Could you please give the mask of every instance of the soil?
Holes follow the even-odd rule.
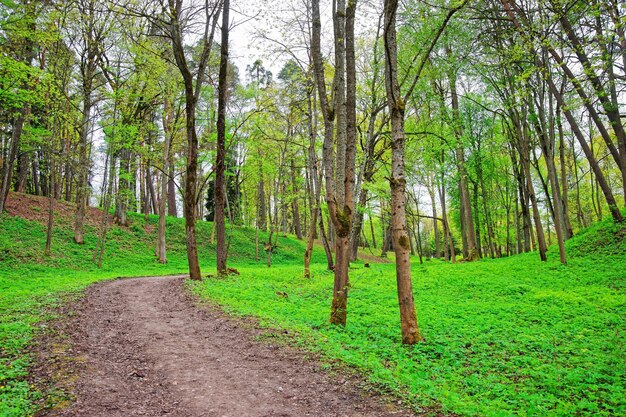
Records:
[[[358,254],[358,258],[364,261],[370,262],[373,263],[391,263],[392,261],[386,258],[384,258],[364,252],[367,250],[363,248],[360,248]]]
[[[210,417],[349,416],[414,416],[411,411],[399,408],[397,401],[363,390],[358,378],[340,373],[330,374],[322,370],[318,362],[305,358],[303,353],[288,347],[259,340],[263,332],[248,321],[230,318],[213,307],[200,306],[185,292],[182,277],[156,277],[118,280],[96,284],[87,289],[84,298],[77,302],[71,318],[63,323],[55,338],[64,343],[47,343],[40,353],[41,361],[48,373],[46,379],[55,381],[58,389],[70,391],[74,399],[64,408],[49,409],[41,414],[53,416],[116,417],[140,416]]]
[[[9,215],[23,218],[32,221],[38,222],[42,224],[47,224],[49,212],[49,198],[14,192],[10,192],[5,205],[6,211]],[[76,209],[76,205],[65,201],[55,200],[54,204],[55,220],[63,224],[72,224]],[[92,226],[101,225],[103,213],[101,209],[93,207],[87,207],[85,215],[85,223]],[[112,217],[110,216],[110,222]]]

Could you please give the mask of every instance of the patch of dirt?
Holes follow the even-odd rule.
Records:
[[[375,263],[391,263],[392,261],[386,258],[384,258],[370,254],[363,252],[366,250],[364,249],[360,249],[358,253],[358,258],[364,261]]]
[[[10,192],[7,199],[5,207],[8,214],[12,216],[16,216],[43,224],[47,224],[49,208],[49,199],[46,197],[37,196],[14,192]],[[65,201],[55,200],[54,206],[55,216],[55,220],[63,223],[70,224],[74,221],[74,216],[76,209],[76,205]],[[95,227],[101,225],[103,213],[101,209],[93,207],[87,207],[85,217],[85,223]],[[112,223],[112,217],[111,215],[108,222]]]
[[[39,415],[101,417],[144,416],[206,417],[353,416],[414,416],[411,411],[400,409],[395,401],[363,391],[356,378],[342,376],[331,378],[316,362],[304,360],[302,353],[290,348],[259,341],[261,330],[209,308],[197,308],[184,289],[182,277],[157,277],[120,280],[96,284],[88,288],[84,298],[75,305],[76,314],[62,328],[68,343],[49,344],[66,351],[52,353],[40,352],[40,359],[59,362],[59,355],[66,355],[61,368],[66,369],[66,378],[59,378],[59,368],[53,371],[56,385],[71,392],[75,399],[67,408],[46,410]]]

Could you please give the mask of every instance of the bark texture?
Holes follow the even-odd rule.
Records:
[[[227,78],[229,47],[229,16],[230,0],[224,0],[222,15],[220,63],[219,73],[218,96],[217,141],[217,151],[216,158],[214,198],[215,206],[215,226],[217,242],[216,247],[217,270],[219,276],[227,274],[227,255],[225,221],[225,182],[226,134],[226,111],[227,89]]]
[[[404,118],[405,103],[401,95],[398,81],[397,64],[396,18],[398,0],[385,0],[384,6],[385,82],[392,127],[392,161],[390,182],[391,192],[391,219],[393,244],[396,257],[396,274],[402,333],[402,341],[406,344],[413,344],[422,340],[419,329],[412,288],[410,261],[410,243],[406,225],[405,190],[406,185],[404,159],[405,145]]]

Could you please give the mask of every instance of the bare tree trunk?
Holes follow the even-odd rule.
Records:
[[[456,260],[456,255],[454,245],[447,215],[446,202],[445,193],[445,189],[443,183],[443,172],[441,184],[439,184],[439,195],[442,207],[442,219],[444,235],[444,240],[447,242],[444,246],[444,250],[446,246],[447,247],[445,259],[450,261],[455,264]]]
[[[315,77],[324,119],[325,131],[323,154],[324,174],[326,186],[326,199],[332,224],[335,230],[335,240],[336,262],[334,266],[334,283],[330,322],[334,324],[345,325],[347,316],[348,278],[350,239],[354,206],[353,196],[354,190],[354,172],[356,144],[356,78],[354,48],[354,23],[356,0],[348,0],[347,8],[344,0],[336,0],[334,11],[335,43],[335,66],[334,97],[336,101],[334,108],[328,103],[324,74],[324,67],[321,54],[321,23],[319,7],[319,0],[314,0],[312,4],[313,30],[311,45]],[[333,158],[333,131],[335,112],[337,113],[337,154]],[[333,159],[337,165],[333,170]]]
[[[54,131],[50,152],[49,196],[49,207],[46,238],[45,255],[50,256],[51,254],[51,247],[53,234],[54,218],[55,189],[56,185],[55,178],[55,166],[54,145],[56,138],[56,121]]]
[[[272,239],[274,232],[274,228],[273,223],[271,219],[269,219],[269,224],[270,230],[267,247],[267,267],[270,268],[271,266],[271,258],[273,250],[272,249]]]
[[[184,210],[186,233],[186,241],[190,278],[194,280],[201,280],[200,266],[198,260],[195,225],[196,219],[196,181],[197,159],[197,138],[193,121],[193,116],[188,116],[195,113],[195,104],[187,103],[187,131],[188,137],[187,162],[187,166],[185,182],[184,205]]]
[[[409,238],[407,231],[405,208],[405,184],[406,186],[404,159],[405,148],[404,115],[405,104],[400,92],[397,69],[396,16],[398,0],[384,0],[384,11],[385,71],[385,82],[392,127],[392,156],[390,182],[391,192],[391,220],[393,244],[396,257],[396,275],[401,322],[402,340],[404,344],[413,344],[422,340],[418,326],[412,288],[409,249]]]
[[[315,238],[315,233],[317,226],[318,217],[318,213],[319,209],[314,206],[313,210],[308,234],[304,260],[304,278],[310,278],[310,263],[312,255],[314,238]]]
[[[107,167],[105,163],[105,174],[103,184],[105,184],[104,189],[103,212],[101,227],[101,231],[97,247],[99,250],[94,255],[94,261],[97,256],[97,267],[101,269],[106,242],[109,223],[109,213],[112,195],[112,189],[115,182],[115,168],[116,164],[115,159],[115,153],[113,149],[109,149],[108,174],[108,185],[107,182]],[[113,146],[113,144],[108,146]]]
[[[373,49],[372,78],[370,92],[369,117],[367,133],[367,140],[364,151],[365,153],[359,177],[359,183],[356,188],[358,191],[358,204],[354,214],[352,235],[351,240],[351,251],[350,260],[356,260],[358,255],[359,236],[363,227],[364,209],[367,203],[368,193],[368,189],[362,185],[372,181],[375,169],[375,161],[377,157],[375,150],[379,135],[376,131],[376,123],[378,114],[385,108],[380,105],[378,96],[379,64],[379,57],[378,50],[380,35],[382,28],[382,14],[377,25],[377,31]],[[373,237],[374,247],[375,245],[375,238]]]
[[[29,116],[31,111],[30,106],[25,106],[15,121],[11,137],[11,143],[8,158],[3,160],[1,186],[0,193],[0,214],[4,211],[7,198],[10,190],[14,164],[18,154],[19,146],[19,142],[23,128],[25,122]]]
[[[226,123],[227,75],[229,48],[229,18],[230,0],[224,0],[222,15],[221,38],[221,47],[218,92],[217,144],[214,197],[215,205],[215,225],[217,241],[216,248],[217,271],[219,276],[227,274],[227,256],[225,236],[225,217],[224,213],[225,195],[225,165],[226,149],[225,145],[226,137]]]
[[[144,215],[144,220],[145,224],[148,224],[150,209],[150,198],[148,186],[147,175],[148,171],[146,165],[148,165],[144,162],[142,157],[140,157],[139,166],[140,196],[141,194],[141,211]]]
[[[174,178],[175,172],[174,168],[173,153],[169,152],[171,153],[167,164],[169,168],[168,173],[167,190],[167,194],[168,200],[167,205],[168,215],[170,216],[177,217],[176,190],[176,187]]]
[[[526,181],[526,185],[531,203],[532,207],[533,215],[537,237],[538,248],[540,255],[541,261],[547,261],[547,254],[546,256],[547,248],[543,227],[541,222],[540,211],[531,178],[529,163],[527,161],[523,163],[523,168],[525,171]]]
[[[544,155],[544,159],[547,167],[550,189],[552,196],[554,216],[554,220],[560,257],[560,262],[565,265],[567,264],[564,242],[565,227],[562,203],[554,158],[555,139],[553,105],[552,99],[548,98],[549,116],[550,123],[548,121],[543,106],[545,102],[543,95],[543,91],[537,91],[541,96],[537,107],[538,115],[537,126],[536,128]],[[546,191],[546,198],[550,201],[550,196]]]
[[[515,218],[514,218],[516,237],[516,254],[522,253],[522,241],[523,235],[521,229],[520,222],[519,199],[520,196],[518,195],[517,191],[514,192],[515,200],[515,213],[514,211]],[[521,195],[521,187],[519,190]]]
[[[392,249],[393,243],[392,245],[392,240],[391,223],[384,228],[383,245],[381,251],[381,255],[379,255],[383,258],[387,258],[387,252]]]
[[[350,240],[354,207],[353,194],[354,190],[355,162],[354,157],[356,134],[355,98],[356,78],[354,63],[354,11],[356,7],[356,0],[348,0],[347,8],[345,0],[337,0],[334,19],[335,27],[335,53],[336,77],[334,87],[336,101],[337,126],[335,182],[327,190],[327,200],[332,223],[335,229],[335,258],[333,299],[331,307],[330,323],[345,326],[347,317],[347,305],[349,285]],[[324,154],[324,164],[330,164],[329,154]],[[333,190],[335,195],[330,194]]]
[[[151,206],[153,214],[158,214],[158,203],[154,186],[153,175],[151,168],[150,169],[151,161],[147,159],[146,164],[146,179],[147,189],[149,194]]]
[[[79,244],[84,244],[83,227],[87,194],[87,189],[88,163],[87,144],[90,128],[90,113],[92,105],[91,100],[92,82],[93,72],[91,75],[87,74],[83,77],[90,77],[89,79],[85,78],[83,88],[83,102],[82,119],[80,128],[79,143],[79,154],[78,173],[76,199],[76,211],[74,221],[74,241]]]
[[[122,148],[119,153],[120,155],[119,179],[118,192],[116,197],[116,201],[114,218],[117,224],[124,226],[128,226],[127,215],[130,193],[130,183],[129,179],[130,173],[130,162],[131,154],[129,149]]]
[[[258,197],[257,206],[258,204],[257,214],[258,220],[257,220],[259,228],[264,231],[268,230],[267,229],[267,222],[266,217],[267,211],[265,201],[266,203],[265,191],[265,187],[263,178],[261,175],[258,186]],[[262,175],[262,171],[260,168],[261,174]]]
[[[421,238],[420,223],[419,216],[418,214],[418,218],[413,220],[414,226],[413,231],[414,233],[417,250],[420,262],[420,264],[423,264],[423,248]]]
[[[291,203],[292,205],[293,221],[295,232],[297,239],[302,240],[303,237],[301,228],[299,210],[298,203],[298,199],[296,198],[297,192],[296,170],[295,163],[294,159],[292,157],[291,162],[292,184],[292,199]]]
[[[165,171],[161,175],[161,196],[158,202],[158,213],[159,217],[158,222],[157,250],[158,260],[159,263],[167,263],[166,238],[165,234],[166,228],[166,214],[167,192],[167,184],[168,180]],[[168,146],[166,143],[166,149]],[[164,164],[166,163],[164,159]]]
[[[563,213],[565,221],[565,240],[570,239],[573,235],[573,230],[569,213],[569,206],[568,187],[566,167],[566,149],[563,129],[561,119],[561,111],[558,105],[557,106],[556,114],[557,113],[556,119],[559,137],[559,153],[561,180],[561,194],[563,209]]]
[[[367,190],[363,188],[360,189],[357,206],[354,218],[353,219],[353,225],[351,237],[350,242],[351,247],[350,250],[350,261],[356,260],[358,256],[359,238],[362,228],[364,217],[364,213],[363,208],[365,207],[367,200]]]
[[[32,161],[32,175],[33,181],[34,191],[36,195],[44,195],[44,189],[49,189],[49,187],[45,187],[45,178],[42,174],[42,178],[40,183],[39,160],[39,156],[36,154]],[[42,181],[44,184],[41,184]]]
[[[198,69],[195,83],[185,55],[185,48],[183,43],[182,22],[183,0],[171,0],[169,4],[169,14],[171,19],[169,27],[172,43],[172,48],[176,64],[180,71],[184,82],[185,93],[187,151],[187,161],[184,196],[184,212],[186,227],[186,241],[190,278],[194,280],[201,280],[200,268],[198,258],[195,224],[196,220],[198,152],[198,140],[195,126],[196,108],[212,46],[213,37],[219,14],[220,6],[218,2],[211,11],[207,6],[204,11],[206,19],[202,41],[203,49],[197,63]]]
[[[255,233],[255,251],[256,261],[258,261],[260,260],[259,253],[259,228],[258,221],[256,222]]]
[[[280,196],[280,208],[281,206],[280,215],[281,220],[280,223],[280,229],[283,235],[286,235],[288,232],[287,222],[288,218],[288,207],[289,205],[287,199],[287,186],[286,181],[282,180],[280,186],[281,191]]]
[[[97,13],[93,0],[80,5],[81,13],[81,19],[84,19],[83,23],[87,25],[86,31],[85,49],[80,58],[80,70],[82,82],[81,90],[83,102],[81,122],[79,128],[79,157],[77,173],[76,196],[76,210],[74,222],[74,241],[79,244],[84,244],[83,227],[85,212],[85,208],[88,202],[88,178],[90,161],[88,147],[88,141],[91,130],[91,111],[94,104],[93,99],[94,84],[97,68],[100,43],[104,36],[102,28],[96,28],[95,23]]]
[[[162,119],[164,135],[163,164],[161,175],[161,194],[158,206],[158,213],[159,217],[158,224],[157,249],[158,263],[167,263],[165,230],[166,232],[166,207],[168,200],[168,185],[169,181],[167,173],[170,169],[169,165],[170,157],[170,151],[172,135],[170,123],[171,119],[171,105],[168,99],[164,100],[164,109]]]
[[[488,197],[484,182],[484,178],[482,174],[482,168],[481,170],[480,181],[480,185],[482,193],[483,210],[485,214],[485,221],[487,226],[488,240],[488,245],[490,253],[491,258],[496,258],[495,241],[495,237],[493,225],[491,219],[490,212],[487,206]]]
[[[319,217],[319,223],[320,235],[325,252],[327,261],[327,270],[334,270],[334,263],[332,251],[329,240],[327,236],[323,219],[323,216],[320,209],[318,219]]]
[[[29,168],[30,162],[29,153],[26,151],[22,151],[20,154],[19,159],[18,174],[18,178],[16,186],[16,191],[20,193],[26,193],[26,185],[28,177]]]
[[[258,226],[264,233],[267,229],[267,212],[265,190],[264,176],[263,167],[263,156],[261,152],[261,149],[257,149],[258,153],[258,165],[259,180],[258,187],[257,210],[257,220]]]
[[[521,126],[520,118],[512,117],[515,128],[515,135],[511,134],[510,138],[512,145],[510,151],[510,155],[517,182],[519,195],[519,200],[521,208],[522,222],[522,234],[524,242],[523,250],[528,253],[531,249],[531,242],[533,239],[531,219],[529,203],[530,197],[530,192],[528,186],[529,181],[527,171],[524,166],[528,164],[529,152],[524,143],[524,132]],[[519,154],[521,163],[518,163],[516,152]],[[518,234],[518,247],[519,245],[519,232]]]
[[[320,208],[320,193],[321,195],[319,175],[317,168],[317,158],[315,149],[316,135],[316,121],[314,111],[315,89],[314,84],[312,81],[309,89],[307,87],[308,123],[309,145],[307,162],[308,164],[310,197],[311,217],[304,259],[304,278],[311,278],[310,266],[316,230],[318,226],[318,217],[321,217]],[[330,266],[332,266],[332,253],[331,258]]]
[[[375,250],[377,247],[375,232],[372,215],[371,213],[371,209],[368,209],[368,215],[370,227],[370,231],[372,239],[372,246]]]
[[[427,189],[431,200],[432,211],[433,221],[433,227],[435,243],[435,258],[440,259],[441,257],[440,238],[438,226],[437,221],[437,207],[434,188],[435,186],[435,181],[432,175],[429,179],[429,184]]]

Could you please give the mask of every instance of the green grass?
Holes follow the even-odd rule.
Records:
[[[231,313],[259,317],[263,326],[297,332],[296,342],[305,349],[317,351],[329,359],[338,359],[363,371],[372,383],[408,399],[417,406],[440,407],[445,411],[471,416],[625,416],[626,410],[626,251],[606,251],[598,246],[592,256],[571,257],[568,267],[553,260],[545,264],[539,261],[534,253],[509,258],[454,265],[435,261],[413,265],[413,280],[421,330],[427,341],[412,347],[401,346],[393,265],[376,264],[369,270],[357,264],[352,268],[348,323],[344,330],[327,325],[333,276],[318,266],[312,279],[303,279],[297,266],[283,266],[271,269],[241,268],[242,276],[189,284],[196,293],[218,303]],[[602,227],[598,226],[570,242],[572,252],[593,237],[598,245],[608,242],[597,236]],[[278,297],[276,291],[288,293],[288,298]],[[554,247],[550,258],[558,256]],[[611,238],[608,245],[616,246]]]
[[[167,235],[168,263],[163,265],[156,262],[154,251],[157,217],[150,216],[147,230],[143,215],[130,213],[130,226],[126,228],[113,226],[108,234],[103,266],[100,270],[92,260],[97,242],[97,231],[92,227],[86,226],[85,245],[74,245],[70,219],[56,218],[51,256],[45,256],[46,227],[39,223],[5,215],[0,216],[0,417],[28,416],[35,411],[35,402],[43,395],[28,383],[28,371],[33,359],[27,352],[37,331],[45,328],[44,322],[51,320],[53,308],[68,294],[76,294],[93,282],[121,277],[176,274],[188,272],[185,244],[184,219],[168,218]],[[256,262],[255,247],[255,231],[247,228],[234,228],[227,231],[231,234],[230,259],[236,265],[266,265],[266,253],[261,250],[261,260]],[[210,243],[212,223],[200,222],[197,229],[200,259],[204,274],[214,273],[215,246]],[[304,252],[304,242],[279,236],[277,252],[272,258],[273,263],[297,262]],[[321,262],[324,258],[323,251],[315,250],[314,261]],[[267,240],[267,234],[261,232],[260,241]]]
[[[418,407],[424,406],[470,416],[573,416],[577,415],[626,416],[626,252],[623,229],[606,222],[598,224],[568,242],[569,266],[558,265],[556,248],[550,251],[551,262],[541,263],[534,254],[468,264],[448,264],[435,260],[413,265],[413,278],[421,330],[426,342],[412,347],[401,346],[393,264],[352,265],[348,325],[345,329],[328,326],[332,273],[324,270],[325,258],[319,247],[314,253],[313,279],[302,279],[303,242],[280,236],[272,268],[266,268],[264,251],[260,262],[255,259],[254,230],[234,228],[232,232],[230,262],[242,275],[188,284],[192,291],[219,304],[233,314],[254,316],[267,328],[288,330],[288,341],[322,355],[329,363],[338,360],[358,369],[377,387],[391,391]],[[142,216],[131,215],[131,227],[111,229],[102,270],[91,261],[96,242],[95,229],[87,228],[86,245],[73,245],[69,219],[58,219],[51,257],[44,255],[45,227],[38,223],[4,215],[0,219],[0,416],[26,416],[35,412],[35,404],[42,394],[28,384],[28,371],[33,359],[27,352],[35,337],[53,317],[52,307],[66,299],[64,294],[77,294],[92,282],[123,276],[161,275],[187,272],[183,219],[168,219],[168,264],[160,265],[154,259],[156,217],[150,217],[147,230]],[[200,259],[204,274],[214,273],[214,246],[210,244],[211,223],[201,222],[198,226]]]

